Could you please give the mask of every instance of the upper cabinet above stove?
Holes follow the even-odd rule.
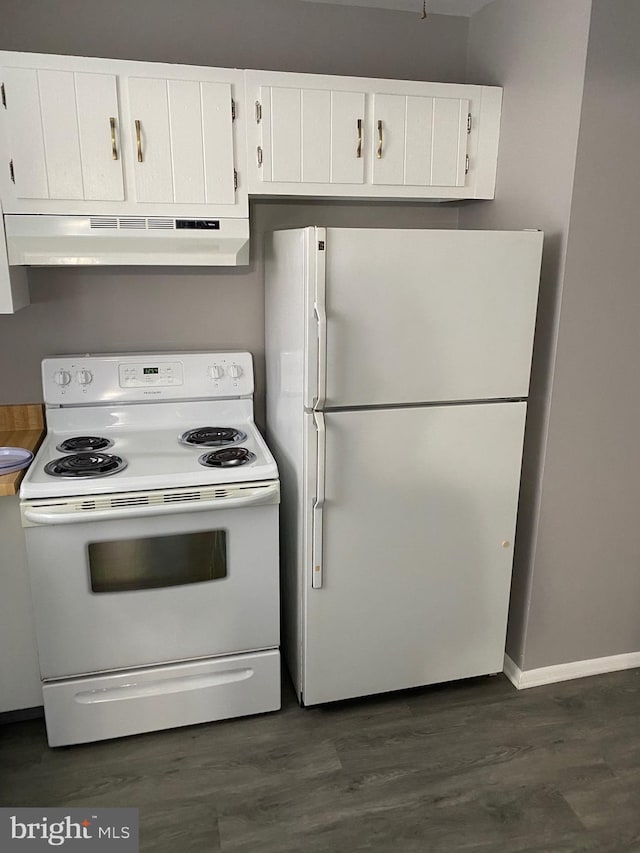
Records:
[[[238,173],[234,158],[233,124],[236,107],[230,79],[162,79],[130,75],[126,80],[129,119],[127,131],[134,152],[133,163],[135,200],[142,203],[214,205],[215,210],[236,205],[235,181]]]
[[[81,200],[124,201],[124,179],[118,141],[120,113],[115,75],[65,71],[46,68],[6,67],[2,71],[5,140],[9,161],[3,173],[5,208],[10,212],[11,198],[30,206],[32,200],[76,201]]]
[[[2,95],[0,114],[0,190],[5,213],[34,213],[242,217],[248,216],[246,182],[242,173],[245,160],[245,132],[238,105],[244,85],[241,71],[86,58],[0,52]]]
[[[25,266],[88,265],[236,266],[249,264],[249,195],[441,201],[494,198],[502,90],[494,87],[241,70],[0,51],[0,213],[5,228],[0,233],[0,313],[11,313],[29,303]]]
[[[250,194],[445,200],[494,197],[502,89],[495,87],[250,71],[245,73],[247,103],[254,106],[253,114],[247,118]]]

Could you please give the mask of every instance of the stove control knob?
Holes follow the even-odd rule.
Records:
[[[209,367],[209,374],[211,378],[217,380],[223,377],[225,372],[223,366],[215,364]]]
[[[81,385],[87,385],[92,382],[93,378],[91,371],[85,369],[77,371],[76,376],[76,381]]]
[[[71,381],[71,375],[67,370],[60,369],[54,373],[53,378],[55,383],[60,386],[64,386],[68,385]]]
[[[233,363],[228,367],[227,371],[229,376],[234,379],[237,379],[243,375],[243,371],[240,365]]]

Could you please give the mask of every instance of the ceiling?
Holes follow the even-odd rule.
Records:
[[[306,2],[317,2],[332,3],[338,5],[348,5],[399,11],[404,11],[420,13],[422,9],[422,0],[306,0]],[[431,13],[464,16],[470,16],[490,2],[492,0],[427,0],[427,10]]]

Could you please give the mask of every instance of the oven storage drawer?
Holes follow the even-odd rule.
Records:
[[[280,706],[280,657],[278,649],[250,654],[236,655],[175,665],[138,669],[98,676],[44,683],[43,690],[48,740],[51,747],[81,743],[277,710]]]

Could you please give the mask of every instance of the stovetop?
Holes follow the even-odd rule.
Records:
[[[109,357],[124,389],[125,399],[109,403],[109,396],[119,397],[118,383],[109,392],[106,379],[101,380],[99,402],[83,406],[72,404],[47,407],[47,435],[21,485],[20,495],[22,500],[105,494],[112,492],[144,491],[264,481],[278,479],[277,465],[253,420],[252,396],[215,399],[216,386],[222,386],[221,394],[229,394],[229,386],[237,377],[220,382],[206,366],[212,362],[211,354],[193,354],[195,367],[205,366],[208,399],[147,400],[141,395],[157,388],[146,386],[139,391],[144,402],[131,402],[130,377],[124,372],[130,359],[141,365],[148,364],[150,357],[138,356]],[[103,476],[73,476],[74,471],[83,461],[70,458],[83,454],[106,458],[107,475]],[[243,366],[242,390],[253,389],[252,365],[248,354],[234,354],[234,360]],[[189,385],[190,357],[183,355],[171,355],[174,375],[178,358],[181,364],[181,392],[188,393]],[[213,427],[212,444],[186,444],[184,433]],[[71,469],[71,476],[55,476],[46,470],[56,460],[64,460],[63,468]],[[43,362],[43,374],[59,375],[61,358]],[[214,443],[221,437],[216,430],[231,431],[235,440],[226,444]],[[104,366],[94,357],[83,361],[97,374]],[[107,439],[106,447],[92,440],[86,450],[78,438]],[[218,467],[221,455],[232,467]],[[110,458],[120,458],[124,465],[112,465]],[[45,399],[50,399],[53,392],[45,387]],[[224,364],[220,354],[215,354],[218,363]],[[174,387],[168,392],[179,397]]]
[[[21,499],[30,499],[74,495],[198,486],[276,479],[278,475],[276,464],[259,431],[247,414],[240,420],[237,413],[235,422],[218,419],[215,404],[204,402],[193,402],[176,407],[172,404],[155,404],[149,407],[109,408],[109,423],[95,424],[101,412],[75,411],[76,418],[92,419],[91,430],[58,429],[56,411],[49,413],[49,431],[22,483]],[[112,443],[108,449],[99,453],[120,457],[128,463],[124,469],[104,477],[62,478],[51,476],[44,471],[46,464],[70,454],[62,453],[56,448],[68,438],[88,434],[108,438]],[[182,433],[199,425],[211,425],[215,420],[223,427],[231,427],[247,434],[246,440],[230,446],[246,449],[256,456],[249,464],[226,468],[205,467],[198,462],[201,455],[225,448],[186,445],[179,440]],[[156,421],[153,426],[131,425],[132,416],[142,414],[147,422]],[[161,422],[171,414],[176,420],[170,424]],[[132,410],[143,408],[141,413]],[[165,411],[168,405],[173,411]]]

